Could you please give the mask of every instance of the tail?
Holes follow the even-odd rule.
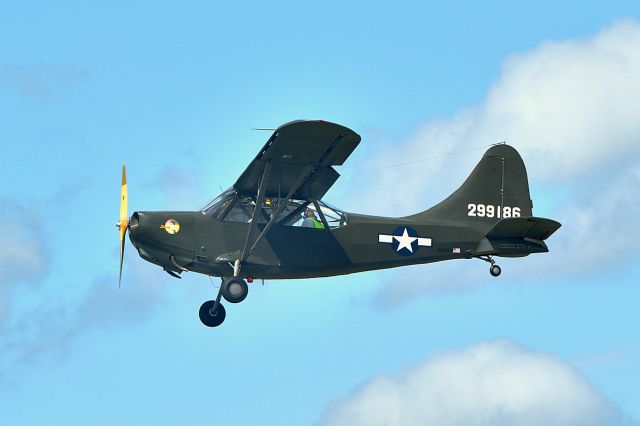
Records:
[[[504,218],[525,217],[532,217],[532,203],[530,196],[526,169],[523,161],[518,152],[511,146],[504,144],[499,144],[488,149],[464,183],[452,194],[439,204],[415,216],[420,219],[439,219],[448,221],[471,222],[489,230],[499,221]]]
[[[432,208],[414,216],[418,220],[431,220],[452,221],[470,226],[484,235],[476,248],[466,253],[470,257],[478,257],[495,255],[504,256],[525,256],[530,253],[547,252],[548,249],[544,241],[560,227],[560,223],[550,219],[532,217],[532,209],[526,169],[523,160],[514,148],[505,144],[494,146],[487,150],[470,175],[460,187],[446,199]]]

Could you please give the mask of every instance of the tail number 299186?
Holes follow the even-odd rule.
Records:
[[[520,217],[520,207],[503,206],[499,206],[480,204],[468,204],[468,216],[473,217],[485,217],[492,218],[494,217],[501,218]]]

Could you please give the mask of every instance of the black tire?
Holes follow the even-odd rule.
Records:
[[[210,327],[216,327],[220,325],[224,322],[226,315],[226,311],[223,305],[219,302],[217,307],[216,312],[213,312],[213,308],[215,304],[215,300],[210,300],[203,303],[200,308],[199,312],[199,316],[201,321],[205,326]]]
[[[492,265],[490,268],[490,274],[495,277],[497,277],[501,274],[501,270],[500,266],[496,265]]]
[[[248,293],[248,284],[241,278],[235,277],[233,278],[225,279],[222,284],[222,294],[225,300],[231,303],[238,303],[243,301],[247,297]]]

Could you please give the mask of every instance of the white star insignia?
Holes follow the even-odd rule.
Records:
[[[432,242],[431,238],[419,237],[415,237],[409,236],[407,227],[405,225],[402,235],[380,234],[378,236],[378,242],[383,243],[389,244],[393,243],[394,239],[398,242],[398,246],[395,252],[400,252],[403,248],[407,249],[410,253],[414,253],[413,246],[412,244],[417,240],[417,246],[430,247],[432,246]]]
[[[406,248],[408,250],[413,253],[412,243],[416,240],[417,240],[417,237],[411,237],[408,235],[407,228],[405,227],[402,235],[400,236],[393,236],[393,238],[397,240],[399,244],[397,250],[395,250],[399,252],[402,248]]]

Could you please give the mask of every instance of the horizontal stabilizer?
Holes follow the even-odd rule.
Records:
[[[550,219],[535,217],[519,217],[517,218],[508,218],[498,221],[494,227],[486,234],[487,238],[494,239],[517,238],[528,238],[540,241],[545,240],[561,227],[560,223]]]

